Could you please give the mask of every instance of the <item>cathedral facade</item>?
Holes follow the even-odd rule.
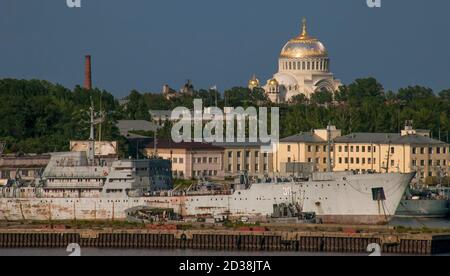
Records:
[[[317,39],[308,34],[306,20],[303,18],[301,34],[287,42],[281,51],[279,59],[278,72],[261,87],[259,80],[254,76],[249,82],[249,88],[252,89],[259,87],[263,88],[268,97],[272,102],[279,103],[287,103],[291,101],[293,97],[303,94],[306,98],[310,98],[312,94],[321,91],[335,92],[342,85],[340,81],[334,78],[334,76],[330,71],[330,60],[325,46]]]

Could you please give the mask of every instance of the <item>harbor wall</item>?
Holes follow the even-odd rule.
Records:
[[[81,247],[104,248],[163,249],[189,249],[231,251],[308,252],[353,253],[357,254],[365,253],[369,244],[375,243],[381,245],[383,254],[399,254],[428,255],[450,253],[450,236],[420,235],[404,235],[400,236],[386,235],[331,233],[285,232],[210,231],[201,230],[189,231],[167,230],[137,230],[105,231],[57,230],[0,230],[0,248],[65,248],[72,243],[78,243]]]

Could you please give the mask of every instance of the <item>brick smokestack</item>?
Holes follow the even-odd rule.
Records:
[[[85,58],[85,73],[84,88],[88,90],[92,89],[92,79],[91,62],[91,57],[90,55],[86,55]]]

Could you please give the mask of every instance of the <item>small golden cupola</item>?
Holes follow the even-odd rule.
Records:
[[[248,84],[248,88],[252,90],[255,88],[256,88],[260,87],[260,83],[256,76],[256,75],[255,73],[249,81]]]

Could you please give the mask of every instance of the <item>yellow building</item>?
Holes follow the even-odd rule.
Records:
[[[213,144],[224,149],[223,159],[224,169],[224,173],[226,177],[234,177],[238,176],[245,171],[251,176],[263,176],[273,172],[273,154],[264,149],[263,145],[260,143],[249,143],[219,143]]]
[[[172,163],[172,173],[174,178],[183,179],[204,178],[202,177],[213,179],[223,179],[224,175],[223,170],[223,148],[205,143],[175,143],[170,140],[159,140],[157,146],[157,152],[155,153],[152,145],[148,145],[143,151],[147,157],[157,156],[166,160],[170,160]]]
[[[359,172],[401,172],[405,173],[417,171],[417,180],[423,181],[427,178],[448,176],[450,172],[449,165],[450,160],[449,145],[443,142],[430,138],[429,131],[415,130],[407,126],[401,133],[357,133],[341,136],[340,131],[333,128],[330,137],[332,141],[331,152],[332,167],[334,171],[340,171],[353,170]],[[282,172],[285,163],[312,163],[317,171],[327,171],[327,130],[315,130],[315,131],[281,139],[277,152],[274,156],[275,172]]]
[[[321,129],[310,132],[306,132],[285,138],[281,139],[273,156],[274,158],[274,173],[285,173],[284,169],[287,163],[306,163],[313,164],[316,171],[327,171],[327,161],[328,133],[327,129]],[[336,129],[335,127],[330,127],[330,141],[340,136],[341,136],[341,131]],[[330,148],[332,154],[334,150],[332,145]],[[333,153],[331,157],[333,162]]]

